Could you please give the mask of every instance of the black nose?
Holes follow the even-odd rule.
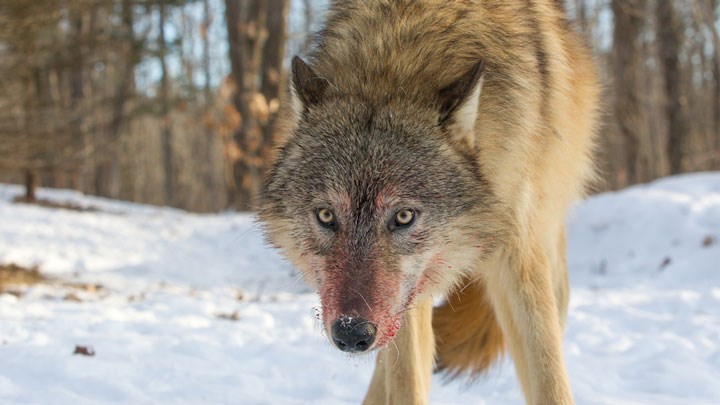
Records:
[[[361,317],[355,317],[341,316],[332,326],[331,330],[333,341],[340,350],[354,353],[367,351],[372,345],[376,336],[377,327],[372,323]]]

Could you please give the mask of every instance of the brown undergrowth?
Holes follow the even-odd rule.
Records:
[[[34,199],[30,200],[23,196],[18,196],[13,199],[13,203],[30,204],[37,205],[42,207],[51,208],[62,209],[80,212],[96,212],[100,210],[96,207],[88,206],[83,206],[75,203],[69,202],[61,202],[53,201],[45,199]]]
[[[22,297],[26,288],[38,284],[45,284],[59,286],[62,290],[67,292],[64,297],[65,300],[81,302],[84,300],[77,294],[96,294],[104,290],[103,286],[99,284],[73,281],[68,281],[43,275],[37,266],[25,267],[13,263],[5,264],[0,263],[0,294],[6,293],[14,295],[18,297]]]
[[[37,266],[35,266],[28,268],[11,263],[9,264],[0,264],[0,293],[6,292],[8,287],[32,285],[47,281],[47,278],[41,274]]]

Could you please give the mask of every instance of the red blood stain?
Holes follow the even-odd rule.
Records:
[[[399,327],[399,312],[401,285],[404,280],[403,274],[396,270],[392,270],[378,260],[367,259],[363,261],[363,268],[351,268],[357,262],[350,259],[350,255],[344,252],[337,252],[332,259],[327,259],[324,269],[319,269],[324,275],[319,292],[322,306],[323,322],[325,328],[329,333],[331,325],[341,316],[361,316],[376,325],[378,330],[377,346],[381,347],[389,342],[395,335]]]
[[[378,193],[376,198],[374,202],[375,210],[378,212],[383,212],[393,208],[398,208],[394,206],[397,204],[397,195],[395,189],[391,187],[385,187]]]
[[[324,259],[315,261],[315,271],[320,275],[319,292],[322,308],[322,321],[325,329],[328,334],[333,323],[341,316],[361,316],[377,326],[378,334],[375,347],[381,348],[388,344],[396,335],[401,326],[401,320],[404,313],[414,302],[417,296],[423,292],[428,284],[432,283],[431,276],[432,271],[425,271],[407,297],[401,297],[401,286],[407,282],[406,275],[397,269],[391,268],[371,252],[360,260],[353,260],[353,253],[348,250],[349,242],[341,237],[336,243],[337,248]],[[376,209],[381,211],[393,208],[395,197],[392,190],[383,190],[375,200]],[[437,269],[446,266],[441,254],[436,254],[428,263],[428,268]],[[349,209],[349,197],[345,195],[338,195],[338,209]]]

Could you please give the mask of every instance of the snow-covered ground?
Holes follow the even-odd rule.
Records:
[[[95,207],[96,212],[78,212],[10,203],[12,196],[22,193],[19,187],[0,184],[0,264],[37,265],[52,281],[0,295],[0,404],[55,404],[104,403],[319,404],[360,403],[373,368],[373,356],[349,357],[328,345],[313,314],[319,300],[298,281],[291,267],[265,245],[252,216],[236,214],[202,215],[87,197],[69,191],[40,190],[41,197]],[[669,178],[620,192],[598,195],[577,206],[568,221],[572,295],[565,342],[566,360],[578,404],[720,404],[720,172]],[[435,378],[432,394],[432,404],[494,404],[523,403],[511,362],[506,359],[472,385]],[[93,347],[94,357],[72,354],[77,345]],[[97,286],[77,289],[72,283]]]

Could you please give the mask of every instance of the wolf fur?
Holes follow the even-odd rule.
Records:
[[[573,401],[562,354],[562,333],[568,302],[568,278],[565,260],[564,218],[570,203],[580,197],[594,172],[592,161],[599,89],[593,63],[585,47],[569,26],[556,0],[343,0],[334,2],[307,58],[293,60],[291,97],[287,100],[276,159],[261,192],[261,217],[269,240],[279,248],[320,294],[325,332],[334,336],[333,321],[354,318],[373,325],[371,349],[380,349],[365,404],[426,404],[433,368],[453,376],[482,373],[506,347],[511,355],[528,404],[567,404]],[[410,225],[397,223],[399,212],[413,213]],[[433,308],[433,297],[446,297],[443,305]]]

